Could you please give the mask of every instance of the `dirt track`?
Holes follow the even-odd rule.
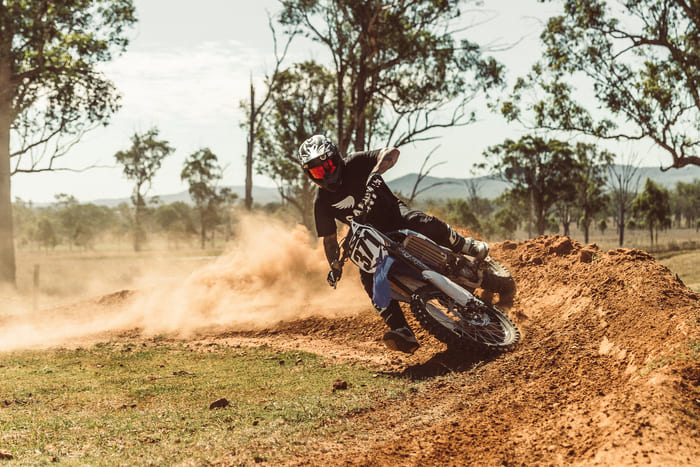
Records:
[[[377,341],[385,327],[371,311],[347,319],[309,319],[280,325],[263,331],[221,334],[214,338],[265,342],[315,351],[337,359],[353,359],[381,367],[398,376],[433,379],[430,395],[416,395],[400,402],[383,405],[355,416],[356,431],[336,440],[329,439],[312,455],[294,464],[427,465],[639,465],[700,465],[700,428],[699,297],[644,251],[621,249],[602,253],[594,246],[585,247],[565,237],[555,236],[518,243],[495,244],[491,254],[511,267],[519,289],[511,314],[523,333],[522,343],[513,351],[492,357],[455,355],[423,332],[419,334],[423,345],[415,355],[407,357],[387,353]]]
[[[519,243],[508,242],[492,245],[492,255],[509,266],[517,282],[518,293],[510,313],[522,332],[522,342],[512,351],[498,355],[463,355],[454,353],[414,325],[423,346],[412,356],[389,352],[378,342],[386,327],[370,307],[354,316],[333,319],[312,317],[254,331],[213,331],[196,337],[239,346],[263,344],[311,351],[335,360],[359,362],[400,377],[429,379],[429,390],[352,415],[356,429],[339,439],[328,439],[315,446],[316,451],[291,463],[297,465],[634,465],[700,465],[700,298],[644,251],[620,249],[603,253],[594,246],[585,247],[565,237],[555,235]],[[99,306],[111,306],[129,300],[129,293],[118,293],[101,299]]]

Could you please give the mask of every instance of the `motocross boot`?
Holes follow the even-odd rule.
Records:
[[[397,302],[392,301],[388,308],[382,311],[380,315],[391,329],[384,334],[382,340],[389,349],[411,354],[419,347],[419,343],[407,322]]]
[[[471,237],[465,237],[465,243],[462,249],[461,253],[475,258],[478,261],[482,261],[488,256],[489,252],[489,247],[488,243],[477,240]]]

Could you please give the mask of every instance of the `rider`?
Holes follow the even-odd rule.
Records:
[[[488,244],[469,237],[465,238],[439,219],[417,210],[413,210],[395,196],[380,176],[397,163],[399,150],[393,147],[349,154],[345,161],[334,143],[324,135],[314,135],[301,144],[298,157],[305,174],[319,187],[314,204],[315,222],[318,236],[322,238],[326,257],[331,267],[328,277],[329,284],[334,287],[343,272],[339,259],[340,251],[335,220],[348,224],[353,216],[353,209],[364,196],[368,180],[373,177],[380,178],[374,191],[376,197],[372,208],[365,221],[384,233],[401,229],[409,229],[420,233],[457,253],[464,253],[482,261],[489,253]],[[375,307],[390,329],[383,337],[383,341],[389,349],[412,353],[420,346],[409,326],[397,301],[392,299],[387,308]],[[373,275],[360,270],[361,281],[369,296],[373,296]]]

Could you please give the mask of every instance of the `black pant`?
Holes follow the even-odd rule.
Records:
[[[376,310],[382,318],[391,329],[397,329],[403,327],[409,327],[402,310],[398,302],[392,299],[387,307],[382,310],[375,307]],[[360,270],[360,276],[362,284],[371,299],[373,296],[373,274]]]
[[[421,211],[410,209],[404,202],[399,202],[399,211],[404,225],[398,228],[406,228],[422,234],[431,239],[440,245],[450,248],[453,252],[461,252],[465,242],[464,238],[452,229],[448,224],[433,216],[431,216]]]

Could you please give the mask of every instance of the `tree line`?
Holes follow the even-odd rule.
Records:
[[[458,199],[413,201],[424,209],[459,227],[467,227],[487,238],[512,238],[519,229],[530,235],[545,233],[563,233],[569,236],[572,224],[579,227],[587,243],[593,229],[603,233],[617,228],[623,246],[625,229],[646,229],[649,233],[651,246],[658,244],[658,232],[673,227],[700,230],[700,179],[691,183],[677,182],[673,189],[666,189],[647,178],[641,190],[634,189],[627,194],[627,218],[621,219],[619,201],[609,183],[594,185],[575,185],[570,174],[565,174],[572,191],[585,190],[593,194],[587,197],[571,196],[560,190],[561,199],[547,205],[541,231],[527,187],[507,190],[493,201],[479,196],[478,184],[472,180],[465,181],[464,196]],[[192,203],[180,201],[164,204],[156,198],[143,206],[137,226],[134,205],[126,203],[111,207],[79,202],[71,195],[59,194],[52,205],[38,207],[18,199],[14,202],[14,221],[17,228],[16,239],[20,248],[50,251],[57,248],[91,250],[100,242],[119,248],[132,248],[135,237],[140,242],[139,249],[153,239],[165,240],[170,249],[189,248],[197,244],[202,248],[216,246],[216,241],[225,242],[231,239],[234,226],[243,210],[234,196],[223,202]],[[270,203],[264,206],[256,205],[254,209],[289,219],[294,219],[292,210],[281,203]],[[607,166],[607,171],[616,173],[630,168]],[[552,180],[543,178],[540,183],[551,184]],[[199,206],[206,206],[204,217]]]
[[[408,0],[397,2],[370,0],[279,0],[279,13],[268,21],[275,43],[276,66],[258,94],[251,83],[250,100],[242,103],[246,131],[246,208],[252,208],[252,170],[273,178],[285,204],[294,208],[301,221],[309,225],[313,189],[294,160],[299,143],[311,134],[324,133],[336,140],[342,152],[435,139],[437,129],[472,124],[487,101],[489,109],[530,130],[530,134],[517,142],[509,140],[486,150],[484,168],[508,181],[511,210],[529,214],[532,233],[542,233],[554,212],[563,227],[579,220],[585,231],[591,228],[605,192],[614,200],[621,243],[629,217],[650,207],[628,192],[629,173],[606,174],[609,190],[601,190],[604,169],[612,156],[595,146],[607,140],[648,140],[672,159],[666,169],[699,163],[700,121],[700,11],[695,3],[682,0],[643,0],[620,2],[601,0],[539,0],[560,5],[561,12],[546,21],[540,36],[544,52],[528,73],[510,85],[505,79],[508,66],[489,56],[488,48],[471,38],[469,27],[479,21],[468,0]],[[0,282],[15,282],[15,231],[10,181],[13,174],[58,169],[74,144],[90,129],[107,123],[119,106],[119,94],[99,66],[127,49],[129,28],[138,21],[132,0],[6,0],[0,3]],[[131,148],[116,155],[135,187],[132,194],[134,248],[139,249],[145,223],[146,198],[152,175],[172,149],[153,132],[134,136]],[[207,207],[226,199],[226,193],[208,188],[216,185],[218,169],[204,148],[184,174],[198,208],[202,242],[206,235]],[[313,41],[328,53],[325,62],[308,60],[284,66],[285,53],[300,39]],[[277,55],[277,29],[287,38],[283,54]],[[656,214],[646,219],[650,225],[663,224]],[[505,224],[509,211],[495,211]],[[593,102],[580,101],[585,95],[593,95]]]

